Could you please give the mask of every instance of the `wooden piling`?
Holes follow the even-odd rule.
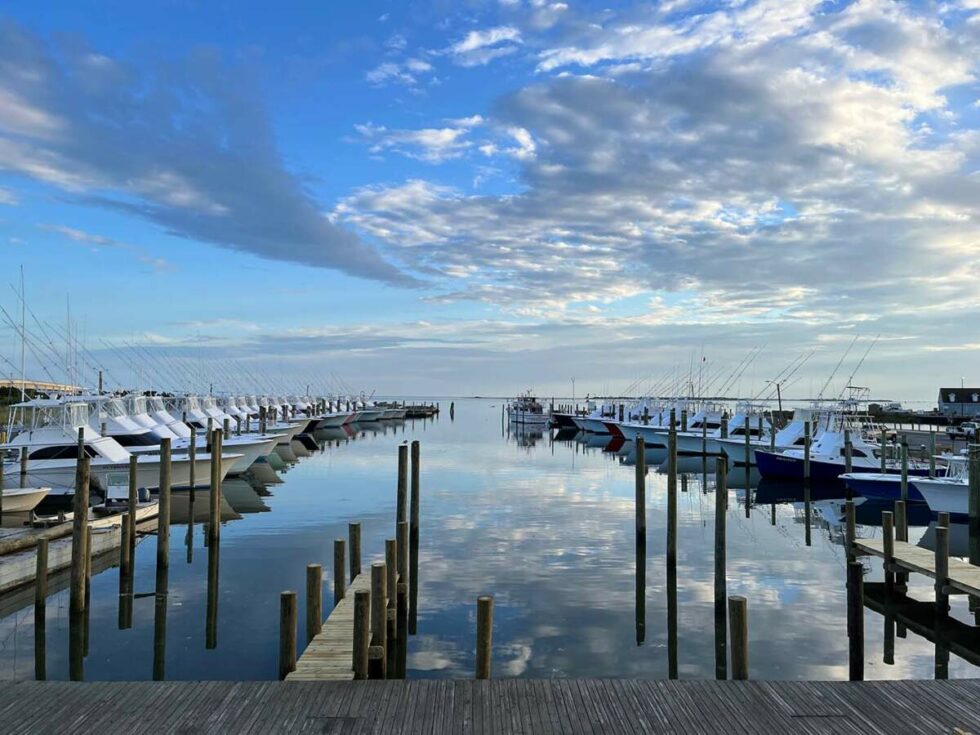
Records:
[[[132,562],[135,558],[136,536],[136,515],[138,500],[138,457],[134,454],[129,457],[128,494],[127,515],[123,522],[129,529],[129,558]]]
[[[317,635],[321,632],[323,619],[322,608],[322,589],[323,577],[322,564],[307,564],[306,585],[306,622],[307,644]]]
[[[226,417],[223,419],[222,432],[222,439],[229,439],[231,436],[230,417]]]
[[[687,409],[682,409],[680,416],[680,431],[684,432],[688,431],[688,413]]]
[[[189,476],[190,496],[192,500],[194,497],[196,481],[196,465],[197,443],[197,428],[192,426],[190,429],[190,435],[188,451],[189,467]]]
[[[210,543],[218,542],[220,535],[221,473],[222,439],[221,432],[216,430],[210,433],[211,439],[209,505],[209,525],[208,530]]]
[[[171,450],[171,439],[166,437],[160,440],[160,465],[158,507],[156,571],[157,579],[157,592],[165,592],[168,585],[171,505],[171,481],[172,473]]]
[[[361,574],[361,523],[348,523],[348,532],[350,554],[349,565],[351,583]]]
[[[716,459],[715,518],[714,578],[715,632],[715,666],[717,679],[725,679],[727,675],[727,544],[726,536],[727,510],[727,463],[724,455]]]
[[[355,592],[354,601],[353,661],[354,680],[362,680],[368,677],[370,637],[371,594],[369,590],[360,589]]]
[[[747,680],[749,676],[748,627],[746,598],[741,596],[731,596],[728,601],[728,606],[730,626],[731,662],[732,680]]]
[[[386,661],[385,650],[387,646],[387,570],[384,562],[374,562],[371,568],[371,649],[380,649],[380,662],[377,662],[375,655],[377,651],[369,651],[369,659],[375,661],[374,665],[379,675],[370,678],[385,678],[385,665]]]
[[[35,680],[41,681],[46,679],[46,600],[48,592],[48,539],[41,538],[37,540],[36,551],[36,566],[34,598],[35,603],[34,614],[35,670]]]
[[[398,448],[397,504],[396,515],[396,522],[408,521],[407,512],[408,461],[408,450],[409,448],[407,444],[400,444]]]
[[[724,439],[728,438],[729,434],[728,417],[723,415],[720,422],[720,437]]]
[[[744,425],[743,429],[744,433],[744,462],[747,469],[751,464],[751,446],[750,423],[750,418],[747,413],[744,419]],[[746,491],[749,491],[748,483],[746,483]]]
[[[476,665],[475,675],[477,679],[491,679],[492,621],[493,613],[493,598],[489,596],[480,596],[477,601]]]
[[[407,521],[402,521],[397,524],[396,529],[396,550],[397,564],[398,582],[403,583],[407,583],[409,578],[409,543],[408,534],[409,530]]]
[[[637,433],[635,440],[635,517],[636,533],[645,536],[646,532],[645,487],[646,472],[645,459],[645,442],[643,437]]]
[[[22,447],[20,454],[20,487],[28,487],[28,447]]]
[[[887,467],[887,454],[886,433],[883,427],[880,430],[880,473],[886,473]]]
[[[297,649],[297,595],[295,591],[282,591],[280,598],[280,634],[279,657],[279,679],[284,680],[288,674],[294,671],[296,667]]]
[[[861,681],[864,677],[864,611],[863,588],[863,570],[860,562],[854,560],[847,562],[847,628],[849,643],[849,681]]]
[[[338,605],[345,595],[346,585],[345,539],[339,538],[334,540],[334,606]]]
[[[900,480],[901,500],[908,502],[908,492],[909,462],[907,438],[903,433],[900,452],[901,454],[901,476]]]
[[[929,477],[933,479],[936,475],[936,434],[935,429],[931,427],[930,430],[929,455]]]
[[[855,557],[856,524],[855,505],[853,500],[847,500],[845,503],[845,555],[847,561],[852,561]]]
[[[81,453],[76,470],[76,474],[72,536],[72,549],[70,579],[70,612],[80,614],[84,609],[86,586],[85,581],[86,549],[89,506],[90,460],[87,455]]]
[[[844,446],[845,468],[845,473],[850,473],[852,470],[853,446],[851,438],[850,429],[845,429],[844,434]]]
[[[896,541],[908,542],[908,529],[907,506],[906,502],[902,500],[898,500],[895,504],[895,516],[894,521]],[[897,572],[895,575],[895,585],[897,589],[905,590],[907,586],[908,574],[905,572]]]
[[[980,565],[980,444],[970,444],[968,450],[968,516],[969,560],[971,564]]]

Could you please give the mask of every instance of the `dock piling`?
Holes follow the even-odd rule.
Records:
[[[288,674],[295,670],[297,653],[297,593],[293,591],[282,591],[280,598],[280,634],[279,657],[279,679],[284,680]]]
[[[215,430],[209,434],[211,439],[209,505],[209,522],[208,531],[210,543],[215,543],[219,540],[220,532],[221,477],[222,437],[221,431]]]
[[[731,596],[728,601],[730,625],[732,680],[747,680],[749,676],[748,626],[747,615],[747,602],[744,596]]]
[[[635,438],[635,514],[636,534],[645,536],[646,532],[645,487],[646,472],[645,459],[645,442],[643,436],[637,434]]]
[[[714,568],[715,653],[715,671],[716,679],[727,679],[727,542],[726,538],[727,506],[727,466],[726,457],[717,457],[716,464],[715,512]]]
[[[361,523],[348,523],[348,530],[350,557],[349,562],[351,583],[361,574]]]
[[[70,611],[76,615],[84,610],[85,592],[85,582],[86,546],[88,525],[90,470],[90,460],[87,455],[81,454],[77,465],[75,489],[72,537],[72,549],[70,579]]]
[[[398,446],[397,506],[396,515],[396,522],[407,521],[407,492],[408,470],[408,445],[403,443]]]
[[[346,587],[345,539],[339,538],[334,540],[334,559],[333,563],[334,575],[334,606],[338,605],[345,595]]]
[[[884,581],[885,587],[890,597],[894,590],[894,580],[895,578],[893,569],[894,559],[894,514],[890,511],[882,511],[882,518],[883,560]]]
[[[322,630],[322,593],[323,579],[322,564],[307,564],[306,585],[306,631],[308,644]]]
[[[41,681],[46,679],[46,601],[48,590],[48,539],[40,538],[37,543],[36,551],[34,626],[35,672],[35,680]]]
[[[674,409],[670,411],[670,425],[668,433],[667,482],[667,545],[666,556],[668,567],[672,564],[676,566],[677,540],[677,438]]]
[[[168,436],[160,440],[160,466],[158,508],[156,572],[157,578],[157,590],[159,595],[161,588],[165,592],[168,585],[169,563],[169,549],[171,502],[171,481],[172,475],[171,440]]]
[[[386,660],[385,651],[387,644],[387,571],[385,562],[374,562],[371,568],[371,592],[370,596],[371,610],[371,649],[369,653],[369,665],[372,670],[371,678],[385,678],[385,666]]]
[[[364,589],[355,591],[354,602],[353,660],[354,679],[361,680],[368,678],[368,656],[370,645],[370,621],[371,595],[370,591]]]
[[[493,598],[489,596],[480,596],[477,601],[476,667],[475,675],[477,679],[491,679],[492,621],[493,613]]]

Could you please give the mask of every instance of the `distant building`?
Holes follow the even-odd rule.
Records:
[[[951,417],[971,417],[980,415],[980,388],[941,388],[939,392],[938,409],[941,414]]]

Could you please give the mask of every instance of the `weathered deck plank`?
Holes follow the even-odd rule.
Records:
[[[6,732],[103,733],[107,731],[170,733],[322,732],[605,733],[661,731],[678,733],[761,732],[924,733],[980,730],[980,680],[875,682],[779,682],[587,680],[391,681],[354,682],[94,682],[10,682],[0,689],[0,711]]]
[[[329,613],[323,624],[321,632],[313,638],[298,659],[295,671],[287,676],[287,680],[353,680],[353,643],[354,593],[359,590],[370,590],[371,581],[370,574],[362,573],[353,580],[347,589],[344,597]]]

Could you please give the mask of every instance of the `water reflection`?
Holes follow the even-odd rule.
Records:
[[[332,564],[331,539],[347,535],[347,522],[361,522],[364,562],[375,559],[393,532],[396,445],[406,438],[422,440],[421,529],[410,537],[408,632],[395,664],[410,677],[470,677],[473,670],[473,600],[484,592],[495,595],[494,676],[564,676],[708,678],[727,675],[725,597],[739,593],[749,598],[752,675],[757,678],[847,678],[843,557],[843,488],[814,483],[807,498],[803,486],[768,482],[739,466],[728,471],[725,508],[727,562],[719,576],[715,569],[715,459],[678,457],[678,552],[674,566],[667,563],[665,449],[647,449],[647,537],[636,537],[634,511],[634,442],[567,432],[509,432],[496,402],[460,401],[456,419],[316,432],[317,449],[283,447],[242,478],[227,480],[221,510],[221,544],[206,547],[207,493],[172,495],[173,540],[182,561],[170,568],[166,587],[153,587],[156,537],[142,539],[127,580],[109,561],[106,571],[93,567],[88,658],[71,656],[72,630],[53,578],[43,627],[30,594],[19,603],[0,601],[1,625],[30,631],[29,637],[8,635],[0,660],[8,679],[37,676],[42,646],[48,678],[129,679],[272,679],[276,673],[279,591],[305,588],[306,563]],[[898,600],[866,633],[868,677],[977,676],[965,638],[945,635],[940,653]],[[927,509],[909,506],[910,539],[928,549],[934,534]],[[881,506],[860,502],[856,508],[859,536],[880,535]],[[952,554],[964,554],[962,529],[951,530]],[[868,565],[868,590],[881,581],[880,565]],[[909,593],[928,599],[929,587],[912,578]],[[955,617],[968,614],[966,599],[953,599]],[[912,633],[895,649],[904,629]]]

